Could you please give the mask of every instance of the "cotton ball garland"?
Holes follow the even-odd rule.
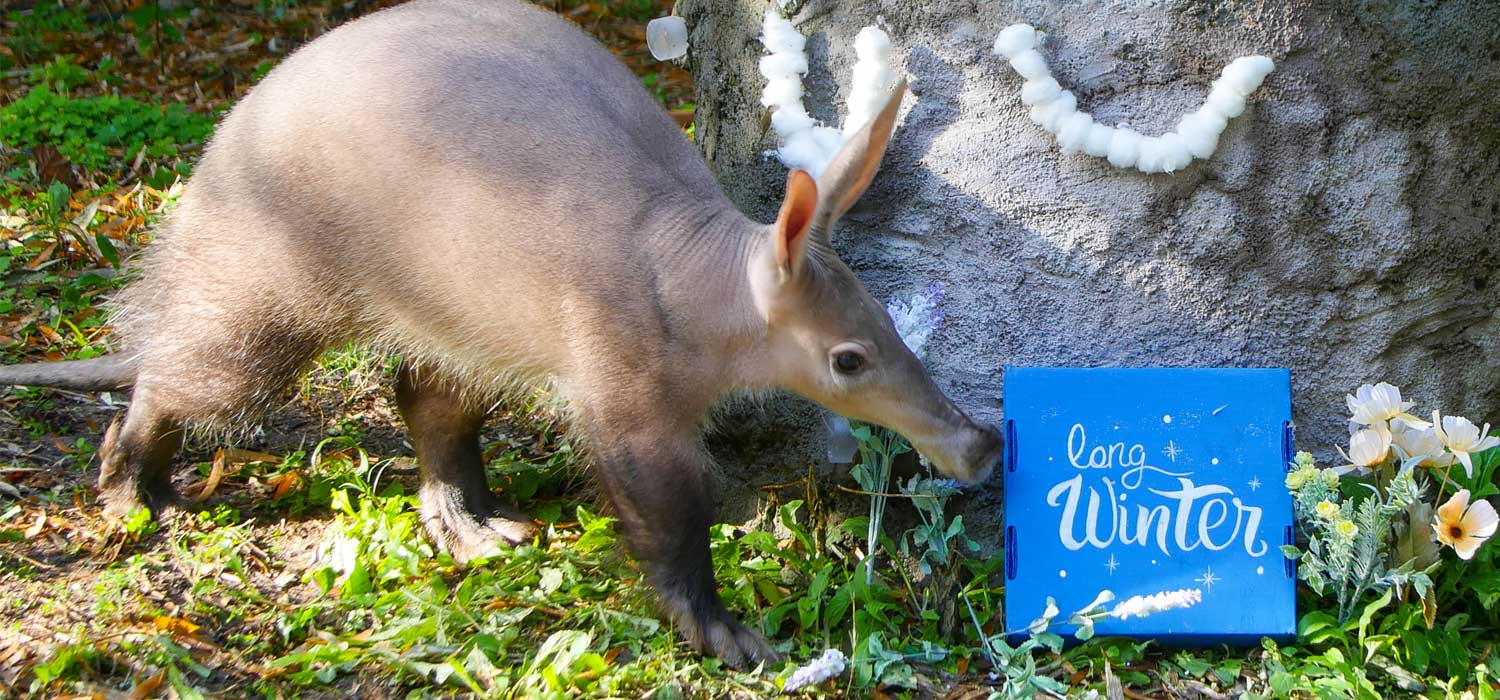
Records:
[[[1001,31],[994,42],[993,51],[997,54],[1009,59],[1013,59],[1024,51],[1035,48],[1037,43],[1037,36],[1033,27],[1028,24],[1014,24]]]
[[[1097,123],[1092,123],[1084,144],[1083,151],[1088,155],[1096,157],[1107,157],[1109,147],[1116,129]]]
[[[795,26],[772,9],[764,17],[760,39],[768,54],[759,60],[759,72],[767,81],[761,96],[761,104],[771,109],[771,124],[780,144],[773,153],[787,168],[801,168],[817,178],[837,154],[847,139],[878,115],[895,76],[891,64],[891,43],[886,33],[875,27],[864,27],[853,41],[856,57],[848,100],[848,110],[843,129],[821,125],[809,115],[802,101],[804,92],[802,78],[810,69],[805,51],[806,39]]]
[[[1057,136],[1057,140],[1064,153],[1070,153],[1082,150],[1089,133],[1094,124],[1089,114],[1081,112],[1073,112],[1062,119]]]
[[[1064,90],[1059,96],[1049,103],[1033,106],[1031,112],[1031,119],[1049,133],[1058,134],[1062,119],[1076,111],[1076,97],[1069,91]]]
[[[1114,167],[1135,168],[1144,173],[1171,173],[1186,167],[1195,158],[1210,159],[1228,120],[1244,112],[1247,97],[1257,89],[1274,67],[1274,62],[1266,56],[1242,56],[1228,64],[1214,82],[1202,108],[1181,118],[1175,131],[1158,136],[1145,136],[1129,128],[1116,128],[1094,122],[1091,114],[1077,111],[1076,97],[1056,83],[1038,49],[1039,33],[1029,24],[1014,24],[1001,31],[993,43],[993,52],[1007,59],[1012,67],[1025,81],[1021,89],[1021,102],[1030,107],[1030,119],[1055,136],[1063,153],[1083,152],[1090,156],[1106,158]]]
[[[806,43],[806,39],[795,27],[792,23],[774,12],[768,11],[763,22],[761,40],[767,51],[773,54],[802,54]]]
[[[1142,137],[1140,133],[1128,128],[1115,128],[1113,132],[1107,154],[1108,161],[1116,167],[1125,168],[1131,167],[1138,162]]]
[[[852,80],[848,103],[848,112],[843,130],[845,136],[851,136],[878,115],[894,76],[889,64],[890,60],[891,46],[888,35],[877,27],[867,26],[858,33],[854,43],[856,62],[852,70]]]
[[[1030,106],[1047,103],[1060,96],[1062,88],[1055,79],[1049,76],[1043,79],[1027,81],[1023,86],[1021,93],[1022,103]]]
[[[1044,59],[1040,53],[1034,49],[1027,49],[1009,60],[1012,68],[1026,80],[1038,80],[1051,75]]]

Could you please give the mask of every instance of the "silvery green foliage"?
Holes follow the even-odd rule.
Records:
[[[1298,534],[1307,541],[1305,551],[1290,545],[1281,548],[1285,556],[1299,561],[1298,574],[1315,593],[1336,599],[1339,622],[1347,622],[1365,599],[1391,589],[1399,593],[1410,586],[1419,597],[1426,597],[1432,585],[1430,574],[1436,563],[1420,568],[1414,560],[1397,561],[1397,536],[1403,529],[1407,510],[1420,501],[1421,487],[1416,481],[1416,469],[1407,467],[1399,469],[1383,487],[1364,484],[1355,497],[1345,498],[1337,488],[1325,488],[1322,479],[1311,479],[1296,489]],[[1312,502],[1312,494],[1321,494],[1320,500]]]
[[[880,427],[863,424],[858,424],[851,432],[858,441],[859,461],[850,472],[862,489],[870,494],[870,509],[867,526],[865,565],[867,584],[873,580],[873,568],[888,497],[886,493],[891,477],[893,460],[898,456],[911,450],[910,444],[898,434]]]
[[[887,309],[900,336],[913,353],[925,361],[927,344],[931,337],[943,320],[943,314],[940,307],[944,294],[944,287],[940,284],[934,284],[923,292],[913,295],[909,301],[893,300],[887,304]]]
[[[910,451],[912,447],[903,437],[881,427],[855,423],[851,433],[858,442],[860,461],[850,472],[865,492],[872,493],[866,543],[866,581],[873,580],[873,564],[887,499],[885,492],[890,482],[892,463],[895,457]],[[894,300],[888,304],[887,309],[903,342],[920,358],[924,359],[927,342],[944,319],[940,307],[944,289],[942,284],[935,284],[905,302]],[[924,571],[931,573],[924,559]],[[935,505],[941,512],[942,503]],[[944,523],[943,529],[952,527]],[[943,547],[950,538],[943,540]]]
[[[955,480],[926,478],[914,476],[900,487],[901,493],[910,496],[921,523],[907,531],[901,542],[902,555],[915,558],[923,575],[931,575],[935,567],[946,567],[950,563],[955,549],[960,547],[971,553],[979,551],[979,544],[966,534],[961,514],[948,519],[945,513],[947,498],[962,491],[962,485]]]

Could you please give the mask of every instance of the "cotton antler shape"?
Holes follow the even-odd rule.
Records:
[[[1025,80],[1021,92],[1022,103],[1031,108],[1031,120],[1055,136],[1064,153],[1083,152],[1091,156],[1105,158],[1116,167],[1137,169],[1145,173],[1173,172],[1187,166],[1193,158],[1206,159],[1212,156],[1228,120],[1243,113],[1247,96],[1255,91],[1274,68],[1273,60],[1264,56],[1249,56],[1236,59],[1223,69],[1221,75],[1213,84],[1208,97],[1200,109],[1181,118],[1175,130],[1159,136],[1146,136],[1132,129],[1112,127],[1095,122],[1089,113],[1077,111],[1077,98],[1069,91],[1063,89],[1051,75],[1045,60],[1037,49],[1039,38],[1034,28],[1027,24],[1014,24],[1001,31],[994,43],[993,52],[1009,60],[1011,65]]]
[[[774,9],[766,11],[760,39],[769,54],[760,58],[759,71],[767,81],[760,102],[773,110],[771,120],[781,146],[773,152],[787,168],[801,168],[818,178],[849,137],[878,114],[895,78],[890,64],[891,43],[885,32],[873,26],[864,27],[854,39],[856,57],[848,101],[848,112],[842,129],[822,125],[809,115],[802,101],[803,89],[801,76],[808,72],[808,61],[805,51],[806,39],[789,20],[782,17]]]

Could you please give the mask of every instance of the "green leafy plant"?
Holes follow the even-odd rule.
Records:
[[[214,123],[211,117],[190,112],[182,104],[160,105],[112,95],[75,98],[56,92],[49,84],[44,83],[30,89],[25,96],[0,108],[0,140],[14,148],[31,148],[45,144],[55,147],[59,153],[80,167],[95,169],[117,166],[140,151],[153,158],[176,156],[186,147],[203,143],[213,130]]]

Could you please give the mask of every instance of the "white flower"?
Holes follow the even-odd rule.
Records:
[[[1500,445],[1500,438],[1489,436],[1490,426],[1487,422],[1482,429],[1466,418],[1455,416],[1442,417],[1436,409],[1433,413],[1433,428],[1441,441],[1464,466],[1467,474],[1472,475],[1473,466],[1470,454],[1481,452]]]
[[[1390,431],[1379,423],[1374,427],[1360,430],[1351,435],[1349,452],[1344,452],[1341,448],[1337,448],[1350,463],[1342,467],[1334,467],[1337,473],[1361,472],[1381,464],[1386,458],[1389,452],[1392,438]]]
[[[846,657],[840,650],[831,648],[826,650],[820,657],[797,669],[793,673],[786,681],[783,687],[783,693],[790,693],[802,688],[819,684],[842,673],[846,666]]]
[[[1182,589],[1174,591],[1165,591],[1147,596],[1134,596],[1120,603],[1110,612],[1110,616],[1123,620],[1133,617],[1143,617],[1171,610],[1190,607],[1202,601],[1202,591],[1198,589]]]
[[[1081,615],[1090,613],[1115,599],[1115,594],[1111,591],[1106,589],[1101,591],[1089,605],[1079,610],[1076,614]]]
[[[1402,415],[1413,406],[1414,402],[1403,402],[1399,388],[1384,382],[1374,385],[1366,384],[1359,387],[1354,395],[1346,395],[1346,402],[1354,422],[1364,425],[1370,425],[1392,419]]]
[[[1438,508],[1433,527],[1438,541],[1452,547],[1461,559],[1468,560],[1472,558],[1476,550],[1495,533],[1500,523],[1500,517],[1492,505],[1483,499],[1470,504],[1470,492],[1465,489],[1457,492],[1445,504]]]
[[[920,359],[926,360],[926,345],[942,321],[944,316],[939,307],[944,295],[944,288],[940,283],[929,287],[926,292],[913,295],[908,303],[893,299],[886,307],[899,335],[911,351]]]
[[[1391,420],[1390,425],[1393,446],[1397,449],[1403,461],[1420,460],[1415,465],[1426,467],[1443,467],[1451,465],[1455,460],[1454,456],[1445,451],[1444,445],[1433,426],[1425,421],[1417,421],[1422,427],[1417,427],[1405,419],[1397,418]]]

